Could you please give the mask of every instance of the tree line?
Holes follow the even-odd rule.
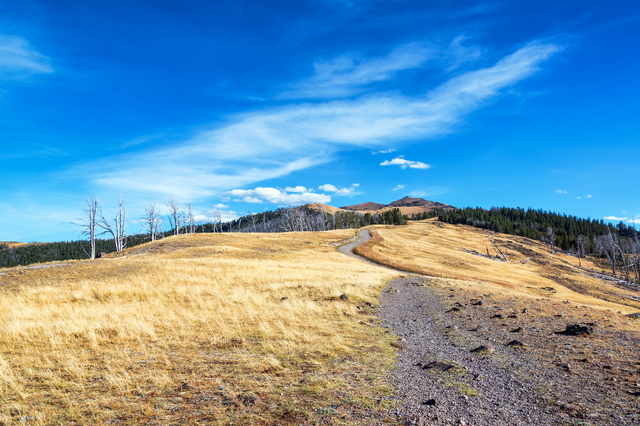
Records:
[[[86,240],[32,244],[10,248],[7,244],[0,245],[0,267],[8,267],[38,263],[79,259],[94,259],[104,254],[115,252],[147,242],[170,236],[187,233],[244,232],[294,232],[323,231],[337,229],[353,229],[374,224],[405,224],[407,218],[396,208],[379,214],[348,212],[338,212],[330,214],[321,210],[311,209],[305,206],[284,208],[254,214],[250,212],[246,215],[237,219],[224,222],[220,210],[213,209],[213,221],[205,224],[196,224],[195,215],[191,203],[184,208],[171,197],[166,203],[169,214],[163,217],[155,203],[150,203],[145,207],[144,216],[140,219],[144,233],[129,235],[126,228],[127,209],[123,198],[119,199],[115,216],[109,220],[103,212],[100,199],[96,197],[90,198],[85,197],[85,206],[82,217],[71,223],[79,226]],[[162,230],[165,223],[169,223],[169,230]],[[106,239],[100,237],[110,236]]]

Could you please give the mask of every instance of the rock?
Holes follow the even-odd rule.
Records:
[[[473,306],[480,306],[484,305],[484,302],[482,300],[472,303]]]
[[[524,329],[520,327],[517,327],[517,328],[510,331],[510,332],[514,333],[518,333],[524,331]]]
[[[365,302],[365,306],[371,308],[375,307],[374,306],[373,304],[369,302]]]
[[[454,307],[449,310],[445,312],[447,313],[452,312],[457,312],[461,310],[462,309],[458,307]]]
[[[571,369],[571,365],[567,363],[559,363],[558,366],[566,370],[566,371],[570,371]]]
[[[640,312],[636,312],[638,313],[634,313],[626,315],[627,317],[635,319],[640,319]]]
[[[187,391],[191,389],[191,387],[188,382],[184,382],[179,388],[178,390],[181,391]]]
[[[435,406],[437,405],[437,401],[434,399],[429,399],[424,402],[423,401],[423,405],[431,406]]]
[[[36,421],[38,420],[38,416],[21,416],[18,421],[21,422],[27,422]]]
[[[512,314],[507,317],[509,318],[516,319],[519,317],[515,314]]]
[[[569,324],[564,331],[557,332],[556,334],[559,334],[571,336],[585,336],[592,335],[594,332],[593,328],[589,326],[578,324]]]
[[[107,253],[103,252],[101,252],[96,255],[96,258],[105,258],[107,255]],[[28,415],[27,417],[29,417]]]
[[[504,318],[502,314],[496,314],[492,316],[489,318],[502,319]]]
[[[471,352],[476,353],[493,353],[495,350],[490,346],[486,345],[483,345],[471,350]]]
[[[418,366],[425,370],[431,370],[439,372],[444,372],[449,370],[455,366],[453,365],[438,361],[432,361],[434,362],[426,363],[418,363]]]
[[[340,300],[348,300],[350,296],[347,294],[344,294],[340,295]]]
[[[586,325],[592,327],[596,327],[597,325],[597,323],[593,322],[588,322],[590,323],[586,323]]]
[[[527,312],[528,314],[528,309],[526,308],[525,307],[522,311],[522,313],[526,314]]]
[[[471,331],[486,331],[487,329],[486,327],[482,326],[476,326],[475,328],[468,330]]]
[[[518,340],[513,340],[509,342],[504,346],[519,347],[524,347],[525,345],[524,343]]]
[[[238,398],[242,403],[245,406],[250,406],[255,405],[261,401],[259,397],[251,395],[242,395],[238,396]]]
[[[288,300],[290,298],[286,297],[282,297],[281,300],[282,301]]]

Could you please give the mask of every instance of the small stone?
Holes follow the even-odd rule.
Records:
[[[290,298],[286,297],[282,297],[281,300],[282,301],[288,300]]]
[[[492,316],[489,318],[502,319],[504,318],[502,314],[496,314]]]
[[[522,313],[526,313],[524,314],[528,313],[528,309],[526,308],[525,307],[522,311]]]
[[[558,332],[555,334],[561,334],[571,336],[585,336],[592,335],[594,332],[593,328],[589,326],[578,324],[569,324],[564,331]]]
[[[524,331],[524,329],[520,327],[518,327],[514,329],[509,332],[515,333],[518,333]]]
[[[258,397],[251,395],[242,395],[237,398],[242,402],[243,405],[248,406],[255,405],[261,401],[262,400]]]
[[[525,345],[524,343],[518,340],[513,340],[507,343],[506,342],[506,346],[517,347],[524,347]]]
[[[507,317],[509,318],[516,319],[518,318],[516,314],[512,314]]]
[[[448,369],[454,368],[454,365],[438,361],[432,361],[434,362],[426,363],[418,363],[418,364],[422,369],[427,370],[431,370],[440,372],[444,372],[450,370]]]
[[[180,391],[187,391],[192,388],[191,387],[188,382],[184,382],[179,388]]]
[[[458,307],[454,307],[449,310],[445,312],[447,313],[452,312],[457,312],[461,310],[462,309]]]
[[[484,305],[484,302],[482,300],[472,303],[473,306],[480,306]]]
[[[341,296],[340,294],[340,299],[343,300],[348,300],[350,296],[347,294],[342,294]]]
[[[471,352],[478,353],[493,353],[495,350],[490,346],[486,345],[483,345],[471,350]]]
[[[434,399],[429,399],[422,403],[424,404],[422,405],[433,406],[437,405],[437,401]]]

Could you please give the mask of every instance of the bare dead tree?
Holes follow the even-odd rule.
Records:
[[[98,212],[100,211],[100,202],[98,197],[89,198],[84,196],[87,206],[84,211],[85,217],[78,220],[78,222],[71,222],[74,224],[82,227],[83,229],[81,235],[88,237],[90,245],[90,249],[88,253],[82,246],[82,248],[91,260],[95,259],[96,253],[96,233]]]
[[[607,259],[612,269],[614,277],[617,277],[616,269],[617,259],[617,245],[618,241],[610,231],[608,234],[604,235],[597,236],[595,242],[596,250],[596,254],[599,256],[604,255]]]
[[[581,234],[577,238],[576,251],[579,261],[579,265],[581,268],[581,258],[586,256],[586,247],[588,238]]]
[[[169,209],[169,214],[168,218],[170,223],[170,225],[173,229],[173,235],[179,235],[184,222],[184,218],[185,214],[180,208],[179,204],[171,197],[170,197],[166,204]]]
[[[162,230],[161,226],[162,222],[162,218],[157,211],[155,203],[150,203],[145,209],[145,216],[142,218],[143,226],[147,233],[149,234],[151,241],[155,241],[157,237],[162,238]]]
[[[555,233],[552,228],[548,227],[546,231],[546,233],[542,238],[543,242],[544,242],[549,245],[550,250],[553,254],[557,254],[557,251],[555,245],[556,236]]]
[[[192,206],[192,204],[188,204],[188,217],[187,215],[188,232],[191,234],[195,233],[196,224]]]
[[[121,196],[118,203],[118,211],[114,221],[114,227],[112,227],[108,220],[105,218],[101,208],[99,210],[97,225],[99,228],[103,229],[103,233],[110,233],[114,241],[116,251],[122,251],[126,246],[126,205]]]

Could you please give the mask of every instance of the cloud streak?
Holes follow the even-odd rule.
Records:
[[[179,193],[183,201],[210,196],[218,192],[285,175],[329,161],[337,151],[358,148],[378,149],[389,145],[427,139],[454,132],[457,124],[469,113],[479,108],[486,102],[499,95],[502,90],[534,74],[539,68],[540,64],[562,48],[554,44],[532,43],[501,59],[494,66],[464,73],[452,78],[432,91],[416,97],[383,94],[363,96],[352,100],[338,100],[309,103],[298,103],[237,115],[226,124],[214,129],[201,132],[177,146],[162,149],[142,150],[133,155],[107,159],[75,171],[81,176],[92,176],[97,184],[117,189],[124,188],[141,193],[166,196]],[[382,67],[378,75],[387,75],[389,69],[375,61],[369,61],[367,67],[377,63]],[[415,168],[426,168],[417,162]]]
[[[32,48],[26,40],[20,37],[0,35],[0,78],[27,78],[36,74],[43,74],[52,73],[53,69],[49,63],[49,58],[41,54]]]

